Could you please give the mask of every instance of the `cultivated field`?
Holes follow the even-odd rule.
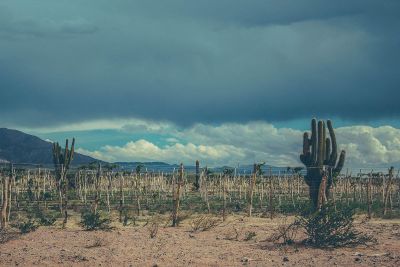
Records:
[[[400,249],[399,192],[400,180],[385,173],[371,173],[339,176],[332,189],[332,199],[337,209],[348,207],[356,209],[355,229],[377,238],[377,242],[366,246],[357,246],[350,248],[318,248],[307,246],[301,242],[306,236],[301,230],[297,233],[292,244],[285,244],[282,239],[270,239],[277,233],[280,226],[287,226],[303,213],[310,209],[308,189],[301,174],[291,170],[279,175],[253,173],[249,176],[237,175],[230,171],[220,174],[203,171],[199,173],[197,190],[195,174],[188,174],[180,170],[172,174],[133,172],[122,172],[98,167],[91,169],[70,170],[67,175],[68,186],[67,203],[67,219],[65,223],[65,206],[60,205],[62,197],[53,171],[46,169],[14,169],[10,177],[11,185],[8,197],[10,209],[6,209],[10,227],[2,232],[2,243],[0,247],[0,266],[29,265],[137,266],[236,266],[243,265],[258,266],[307,265],[311,266],[325,264],[371,266],[398,266],[400,262]],[[83,216],[94,209],[105,220],[110,219],[107,229],[98,229],[94,231],[85,231],[81,221]],[[32,225],[41,226],[36,230],[23,235],[19,232]],[[2,176],[10,175],[9,169],[3,169]]]

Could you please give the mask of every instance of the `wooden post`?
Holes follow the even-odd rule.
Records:
[[[372,215],[371,213],[372,213],[371,209],[372,203],[372,194],[371,189],[372,191],[371,181],[372,183],[371,177],[371,173],[368,178],[367,187],[367,206],[368,210],[367,217],[369,219],[371,219]]]
[[[176,192],[174,189],[173,198],[173,207],[172,222],[172,226],[175,227],[178,225],[178,215],[179,209],[180,193],[180,189],[182,184],[183,178],[183,165],[181,162],[179,170],[179,175],[176,184]]]
[[[101,177],[101,164],[99,163],[98,162],[98,166],[95,178],[95,197],[93,205],[93,212],[96,213],[97,213],[97,210],[99,202],[99,189]]]
[[[388,179],[384,193],[384,210],[383,214],[386,215],[387,213],[387,205],[390,193],[390,190],[393,178],[394,167],[391,167],[389,170],[389,179]]]
[[[8,176],[6,175],[3,176],[2,201],[1,220],[1,229],[3,229],[7,227],[7,222],[8,224],[7,217],[8,219],[7,212],[8,205],[9,199],[9,194],[8,189],[9,191],[10,176],[12,175],[13,167],[11,163],[10,164],[10,173]]]
[[[204,196],[207,207],[207,208],[209,214],[211,212],[210,207],[208,196],[208,189],[207,182],[208,172],[208,168],[206,167],[203,173],[204,192]]]
[[[222,218],[223,216],[223,221],[225,221],[226,217],[226,192],[227,188],[226,187],[226,175],[224,175],[223,182],[223,211]]]
[[[270,167],[269,170],[269,203],[270,219],[273,219],[274,212],[273,203],[273,184],[272,167]]]
[[[108,183],[107,190],[107,205],[108,213],[112,212],[111,211],[110,202],[110,193],[112,189],[112,172],[109,172],[107,176]]]
[[[123,203],[124,205],[123,197],[124,199],[123,192],[123,173],[118,176],[120,176],[119,183],[119,215],[119,220],[122,224]],[[137,214],[138,216],[139,214],[139,208]]]
[[[252,216],[253,200],[253,193],[256,179],[257,171],[257,164],[254,164],[253,170],[253,174],[250,177],[249,189],[248,210],[248,216],[250,217]]]

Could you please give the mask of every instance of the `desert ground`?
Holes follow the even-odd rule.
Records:
[[[45,227],[40,227],[36,231],[22,235],[16,232],[10,231],[2,236],[3,240],[0,246],[0,266],[166,266],[321,266],[328,265],[347,266],[400,266],[400,220],[391,220],[373,219],[365,222],[362,217],[356,219],[357,229],[374,236],[378,241],[376,245],[351,248],[319,249],[304,246],[299,242],[292,245],[283,245],[279,241],[275,242],[266,241],[276,230],[279,225],[285,223],[292,218],[277,217],[273,219],[256,217],[250,218],[244,216],[232,215],[215,227],[205,231],[199,231],[193,232],[191,217],[184,219],[179,226],[174,228],[169,225],[166,219],[160,218],[158,222],[159,226],[155,237],[151,239],[150,234],[152,228],[149,219],[143,218],[137,222],[136,226],[125,226],[115,224],[113,229],[109,230],[85,231],[80,228],[76,220],[70,220],[65,230],[59,226]],[[301,232],[297,239],[301,241]]]

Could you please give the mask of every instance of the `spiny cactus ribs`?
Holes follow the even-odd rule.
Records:
[[[53,143],[53,160],[57,179],[60,180],[65,177],[61,175],[65,173],[65,171],[69,169],[70,164],[73,159],[75,142],[75,138],[73,138],[70,150],[68,147],[68,140],[67,138],[65,147],[64,152],[64,154],[61,147],[58,142]]]
[[[66,140],[66,144],[63,152],[62,149],[58,142],[53,143],[53,159],[55,171],[56,180],[58,181],[57,185],[60,195],[60,211],[62,215],[64,212],[64,216],[63,227],[67,222],[68,215],[67,210],[67,205],[68,201],[67,196],[68,187],[67,174],[70,164],[73,159],[75,142],[75,139],[73,138],[70,150],[68,144],[68,139]]]
[[[309,186],[310,198],[312,201],[314,209],[318,208],[319,188],[323,177],[326,177],[325,199],[329,194],[329,190],[333,182],[333,178],[339,174],[343,166],[345,158],[345,152],[343,149],[341,152],[338,160],[337,146],[335,134],[330,120],[327,120],[326,124],[329,132],[330,138],[326,136],[326,129],[325,122],[321,120],[317,122],[316,118],[311,120],[311,137],[309,137],[309,133],[305,131],[303,138],[303,154],[300,155],[300,159],[307,169],[307,173],[305,177],[305,183]]]

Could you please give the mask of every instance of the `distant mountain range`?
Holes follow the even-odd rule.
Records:
[[[129,171],[134,171],[139,164],[143,166],[141,170],[143,172],[147,171],[150,172],[158,172],[171,173],[174,171],[178,171],[179,167],[179,164],[170,164],[163,162],[115,162],[118,166],[120,170]],[[231,169],[238,174],[251,174],[253,171],[253,165],[241,165],[237,167],[224,166],[209,168],[209,170],[215,173],[222,173],[226,169]],[[279,167],[264,165],[261,168],[264,174],[268,175],[270,171],[274,174],[283,173],[287,171],[287,169],[283,167]],[[185,165],[184,168],[185,172],[190,173],[195,173],[195,165]],[[200,169],[204,168],[206,166],[200,166]]]
[[[53,164],[52,153],[52,143],[43,140],[35,136],[24,133],[20,131],[4,128],[0,128],[0,163],[9,162],[17,164],[32,164],[51,165]],[[76,152],[72,164],[75,165],[87,164],[97,160],[93,158]]]
[[[21,131],[4,128],[0,128],[0,164],[10,162],[17,164],[25,164],[29,166],[29,164],[42,165],[46,167],[52,167],[53,163],[52,156],[52,143],[41,139],[35,136],[21,132]],[[134,171],[138,165],[144,165],[141,171],[170,173],[179,169],[179,164],[170,164],[163,162],[115,162],[120,170],[129,171]],[[78,153],[75,153],[72,165],[76,166],[89,164],[100,160]],[[265,174],[268,174],[271,168],[273,174],[285,172],[286,168],[265,165],[261,168]],[[253,167],[252,165],[241,165],[236,167],[236,174],[248,174],[252,173]],[[235,169],[235,167],[223,166],[219,167],[209,168],[212,172],[219,173],[228,168]],[[192,166],[188,165],[184,166],[185,172],[194,173],[195,171],[194,163]],[[205,168],[200,161],[200,167]]]

